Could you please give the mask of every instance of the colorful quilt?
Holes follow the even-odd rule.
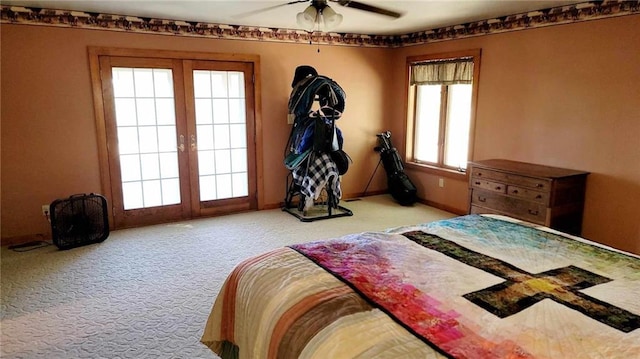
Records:
[[[640,257],[504,217],[470,215],[452,219],[382,232],[364,233],[283,248],[247,260],[237,266],[227,279],[215,303],[201,341],[224,358],[613,358],[640,358]]]

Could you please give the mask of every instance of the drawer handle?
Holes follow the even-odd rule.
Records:
[[[535,197],[537,199],[541,199],[542,198],[542,194],[541,196],[540,194]]]
[[[479,196],[478,199],[480,202],[486,202],[487,198],[485,197]]]
[[[529,214],[534,215],[538,215],[539,211],[537,210],[532,210],[530,209],[528,210]]]
[[[482,172],[478,172],[477,175],[479,177],[481,177],[483,175]]]
[[[496,185],[495,190],[501,190],[501,186],[497,186]]]
[[[513,194],[517,194],[520,192],[517,190],[518,189],[512,191]]]
[[[476,185],[481,185],[481,182],[480,181],[476,181],[475,184]]]
[[[544,184],[540,183],[536,184],[536,187],[539,188],[543,188],[544,186]]]

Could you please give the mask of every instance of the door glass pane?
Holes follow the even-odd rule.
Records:
[[[155,102],[157,123],[159,125],[175,125],[175,111],[174,102],[172,98],[166,99],[157,98]]]
[[[230,174],[220,175],[216,176],[217,185],[216,190],[217,188],[217,193],[218,199],[230,198],[233,197],[232,186],[232,179]]]
[[[161,180],[162,194],[163,202],[165,205],[178,204],[180,203],[180,186],[178,178],[174,178],[170,179],[165,179]]]
[[[227,81],[229,73],[224,71],[210,71],[211,76],[212,96],[215,98],[228,98],[228,81]],[[242,73],[238,73],[242,75]]]
[[[120,163],[122,171],[122,182],[139,181],[141,178],[141,168],[140,157],[137,153],[133,155],[120,155]]]
[[[118,132],[119,152],[121,155],[130,154],[139,154],[138,136],[138,132],[137,127],[124,127],[118,126]]]
[[[122,68],[112,68],[113,83],[116,108],[116,120],[124,209],[129,210],[181,203],[178,164],[172,70],[168,69]]]
[[[469,141],[470,119],[472,91],[472,84],[449,85],[448,114],[446,133],[444,160],[445,165],[459,168],[466,169],[467,163]]]
[[[213,125],[214,131],[214,147],[217,149],[226,149],[230,148],[229,127],[228,125]]]
[[[214,123],[220,124],[224,124],[229,123],[229,108],[227,99],[213,99],[213,119]]]
[[[129,68],[113,68],[112,72],[112,76],[114,96],[118,98],[130,98],[134,97],[133,71]]]
[[[212,102],[210,98],[205,99],[201,99],[195,98],[195,108],[196,124],[213,124],[213,117]]]
[[[161,188],[161,184],[159,180],[153,180],[149,181],[143,181],[143,188],[144,208],[161,206],[162,204]]]
[[[115,106],[117,125],[120,126],[136,126],[136,104],[134,98],[115,98]]]
[[[122,187],[124,207],[126,209],[134,209],[143,208],[142,182],[138,181],[132,182],[123,182]]]
[[[160,178],[179,178],[179,172],[177,154],[175,153],[160,153]]]
[[[245,196],[249,195],[248,194],[248,189],[247,185],[248,181],[247,174],[246,172],[244,173],[236,173],[232,174],[232,181],[233,197]]]
[[[438,159],[438,145],[440,117],[441,97],[441,85],[418,85],[416,94],[415,137],[415,143],[414,156],[415,160],[437,163]]]
[[[247,148],[246,137],[246,127],[243,123],[239,125],[230,125],[230,140],[231,148]]]
[[[198,160],[199,172],[201,176],[210,175],[215,175],[216,171],[215,170],[215,162],[214,151],[199,151],[198,156]]]
[[[197,70],[193,71],[194,83],[194,94],[195,98],[211,98],[211,88],[210,71],[201,71]]]
[[[246,150],[242,149],[235,149],[231,150],[231,154],[232,172],[237,173],[247,173],[247,155]]]
[[[135,98],[141,98],[154,97],[153,69],[134,69],[134,78]]]
[[[157,130],[156,126],[142,126],[138,127],[140,146],[140,153],[158,153],[158,141]]]
[[[198,146],[199,150],[210,150],[214,148],[213,125],[198,125],[196,129],[197,133],[198,142]]]
[[[229,99],[229,121],[232,123],[244,123],[246,118],[245,111],[245,104],[244,99]]]
[[[154,153],[155,154],[144,154],[140,156],[141,161],[142,177],[143,180],[158,179],[160,178],[160,167],[159,158],[158,154]]]
[[[198,151],[198,164],[200,191],[200,201],[248,196],[248,186],[246,128],[244,78],[244,73],[240,72],[212,71],[193,70],[194,86],[201,90],[194,89]]]
[[[177,149],[176,126],[157,126],[158,140],[158,148],[159,152],[164,153],[170,153],[177,154]],[[176,166],[177,164],[177,158],[176,160]]]
[[[137,99],[136,102],[137,120],[137,124],[141,126],[144,125],[156,125],[156,118],[155,103],[154,99],[150,98],[145,98],[143,99]]]
[[[173,88],[172,71],[167,69],[154,69],[153,74],[154,74],[154,78],[155,98],[161,98],[163,97],[168,98],[173,98]]]
[[[231,158],[229,150],[216,150],[215,153],[215,169],[217,174],[227,174],[231,172]]]
[[[244,78],[243,73],[235,72],[229,72],[228,75],[228,84],[229,98],[236,98],[243,99],[245,98],[244,85]]]
[[[216,175],[206,176],[201,175],[199,178],[200,194],[201,200],[208,200],[217,198],[216,191]]]

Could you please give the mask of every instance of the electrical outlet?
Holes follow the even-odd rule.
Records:
[[[42,205],[42,212],[43,216],[49,216],[50,212],[50,208],[49,205]]]
[[[439,178],[439,187],[442,187],[440,188],[444,187],[444,180],[443,178]]]

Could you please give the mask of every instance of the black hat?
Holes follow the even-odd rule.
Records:
[[[330,156],[335,163],[338,171],[339,175],[343,175],[348,171],[349,165],[352,161],[350,157],[347,153],[340,149],[340,150],[330,152]]]
[[[294,87],[297,83],[310,75],[314,76],[318,76],[318,75],[317,71],[313,67],[306,65],[301,65],[296,68],[294,78],[291,86]]]

